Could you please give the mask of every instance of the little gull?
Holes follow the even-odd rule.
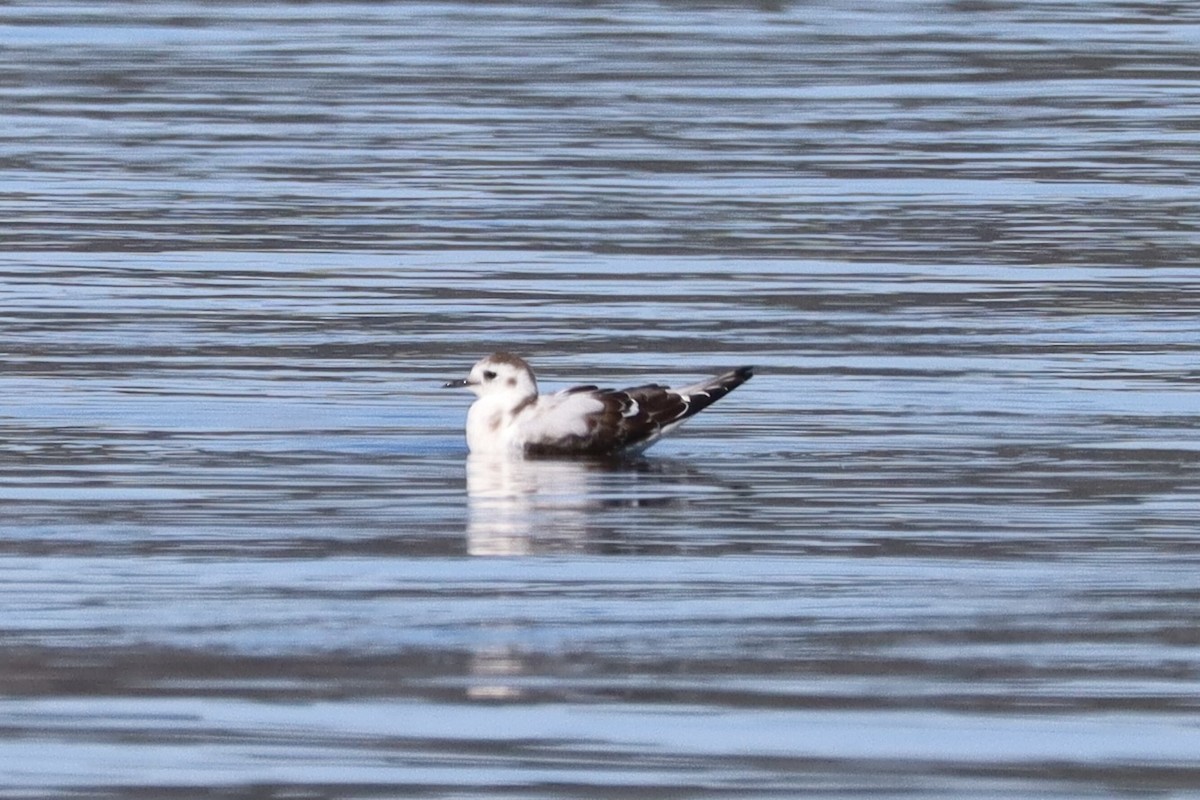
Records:
[[[649,384],[620,390],[599,388],[593,385],[578,386],[547,395],[539,395],[534,372],[524,360],[507,352],[496,352],[475,364],[468,378],[444,383],[445,388],[467,387],[478,397],[468,412],[466,427],[467,444],[471,453],[493,453],[532,456],[616,456],[638,454],[752,377],[752,367],[741,367],[686,387],[673,389],[663,385]]]

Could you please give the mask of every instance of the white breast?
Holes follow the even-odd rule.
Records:
[[[498,453],[516,449],[513,439],[513,427],[503,405],[488,399],[479,399],[471,406],[468,412],[466,427],[466,433],[468,448],[472,453]]]

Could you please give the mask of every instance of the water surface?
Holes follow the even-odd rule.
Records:
[[[1200,205],[1194,128],[1200,115],[1200,16],[1188,3],[481,3],[17,3],[0,11],[0,241],[0,325],[0,797],[1090,797],[1129,793],[1192,797],[1200,786],[1200,538],[1197,534]],[[582,383],[689,382],[732,365],[757,364],[758,376],[632,465],[468,460],[461,430],[470,398],[438,388],[500,346],[527,356],[547,389]]]

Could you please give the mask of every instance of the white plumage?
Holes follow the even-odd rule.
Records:
[[[656,383],[619,390],[582,385],[547,395],[539,394],[534,372],[522,358],[500,351],[477,362],[467,379],[448,382],[445,387],[467,387],[479,397],[468,411],[466,430],[468,446],[472,453],[492,453],[522,456],[618,456],[641,452],[690,418],[752,377],[752,367],[743,367],[677,390]]]

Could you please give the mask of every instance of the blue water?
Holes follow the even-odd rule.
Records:
[[[1200,111],[1200,15],[1187,3],[441,4],[100,3],[12,4],[0,11],[0,326],[0,797],[1002,797],[1195,796],[1200,785],[1197,732],[1200,452],[1196,439],[1200,236],[1193,123]],[[470,397],[439,388],[499,347],[525,355],[546,387],[690,382],[735,365],[756,364],[757,376],[632,465],[468,460],[462,429]]]

